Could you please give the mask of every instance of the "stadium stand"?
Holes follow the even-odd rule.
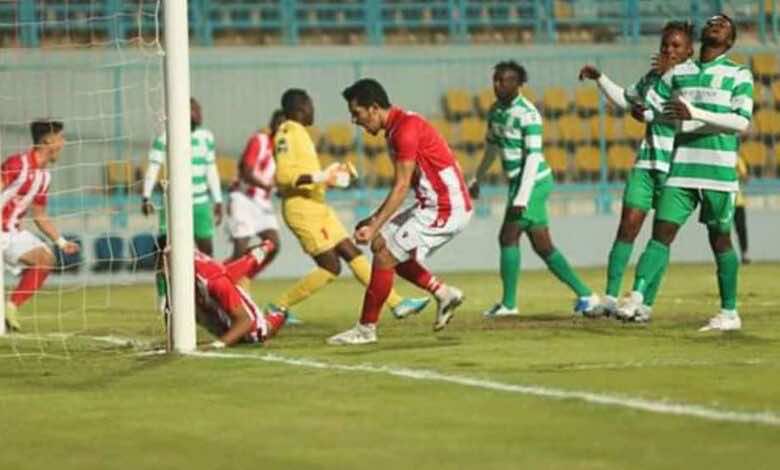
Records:
[[[237,158],[221,155],[217,155],[216,160],[217,170],[219,174],[221,186],[225,188],[229,187],[237,178],[238,174],[238,162]]]
[[[131,261],[128,265],[128,268],[133,271],[142,270],[150,271],[155,269],[156,265],[156,255],[157,249],[155,237],[150,233],[139,233],[132,237],[129,244]]]
[[[112,271],[117,271],[123,268],[125,264],[125,242],[123,238],[117,235],[106,235],[95,238],[94,245],[94,256],[95,262],[92,269],[96,272]]]

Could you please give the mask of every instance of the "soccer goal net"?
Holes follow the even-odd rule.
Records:
[[[3,168],[4,293],[3,312],[19,329],[0,335],[0,358],[49,355],[68,358],[81,351],[154,349],[166,345],[166,330],[153,284],[156,265],[155,247],[158,230],[158,214],[146,216],[141,212],[141,188],[150,145],[166,128],[165,52],[163,48],[163,3],[159,0],[69,0],[63,1],[23,0],[0,2],[0,147],[5,162]],[[58,155],[48,156],[50,180],[35,180],[34,171],[43,160],[33,150],[32,122],[39,120],[63,122],[65,143]],[[14,231],[28,231],[47,246],[55,258],[52,270],[38,269],[36,276],[30,275],[32,254],[40,245],[26,237],[7,235]],[[41,205],[61,236],[79,246],[78,253],[50,240],[41,230],[39,209]],[[23,215],[13,207],[23,207],[25,198],[33,198],[17,229],[12,218]],[[151,199],[158,210],[165,205],[159,188]],[[7,161],[14,155],[22,159],[23,174]],[[41,195],[47,181],[49,191]]]

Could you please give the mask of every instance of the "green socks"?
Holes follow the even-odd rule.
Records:
[[[545,259],[548,269],[560,280],[572,289],[578,297],[590,296],[593,292],[585,285],[574,271],[561,253],[556,249]]]
[[[735,251],[732,249],[724,253],[716,254],[717,274],[719,291],[721,299],[721,308],[725,310],[736,310],[737,285],[738,279],[738,268],[739,262]]]
[[[659,273],[657,273],[654,279],[647,283],[647,286],[644,295],[643,303],[647,306],[652,307],[654,303],[656,297],[662,280],[667,268],[668,263],[664,265]]]
[[[517,285],[519,277],[520,265],[521,257],[520,250],[518,245],[500,246],[500,272],[503,288],[503,292],[502,303],[504,307],[511,309],[517,308]]]
[[[633,243],[628,243],[617,240],[616,239],[609,254],[607,274],[607,281],[606,294],[613,297],[619,297],[623,278],[626,267],[630,259],[633,247]]]
[[[669,261],[669,246],[655,240],[650,240],[645,250],[642,254],[637,265],[634,285],[633,290],[645,294],[650,284],[656,281],[660,283],[660,278],[663,272],[665,271]]]

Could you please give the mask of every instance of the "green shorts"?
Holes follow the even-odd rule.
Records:
[[[656,208],[663,188],[668,175],[667,173],[655,170],[640,168],[633,168],[630,172],[627,178],[623,196],[623,206],[632,208],[647,212]]]
[[[547,201],[554,185],[552,178],[547,178],[537,182],[532,192],[525,210],[518,216],[510,213],[511,205],[519,190],[520,184],[519,178],[515,178],[517,179],[510,182],[507,203],[507,207],[505,212],[504,223],[518,223],[522,229],[527,229],[537,227],[544,227],[548,226]]]
[[[211,203],[193,204],[193,226],[194,238],[200,240],[213,238],[214,232],[214,225],[213,206]],[[167,219],[164,205],[159,211],[159,233],[164,236],[167,232]]]
[[[675,187],[666,186],[661,194],[656,211],[656,219],[674,223],[681,226],[683,225],[699,204],[701,204],[699,220],[709,228],[721,233],[730,233],[734,216],[736,193],[712,190]]]

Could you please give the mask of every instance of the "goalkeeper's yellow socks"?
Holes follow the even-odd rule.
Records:
[[[318,266],[308,274],[299,280],[292,288],[287,291],[278,299],[273,303],[281,308],[286,309],[304,300],[333,280],[336,275]]]
[[[367,287],[370,285],[372,268],[365,256],[361,255],[356,257],[348,263],[349,267],[357,280]],[[398,306],[403,300],[401,296],[393,289],[387,298],[386,303],[391,308]]]

